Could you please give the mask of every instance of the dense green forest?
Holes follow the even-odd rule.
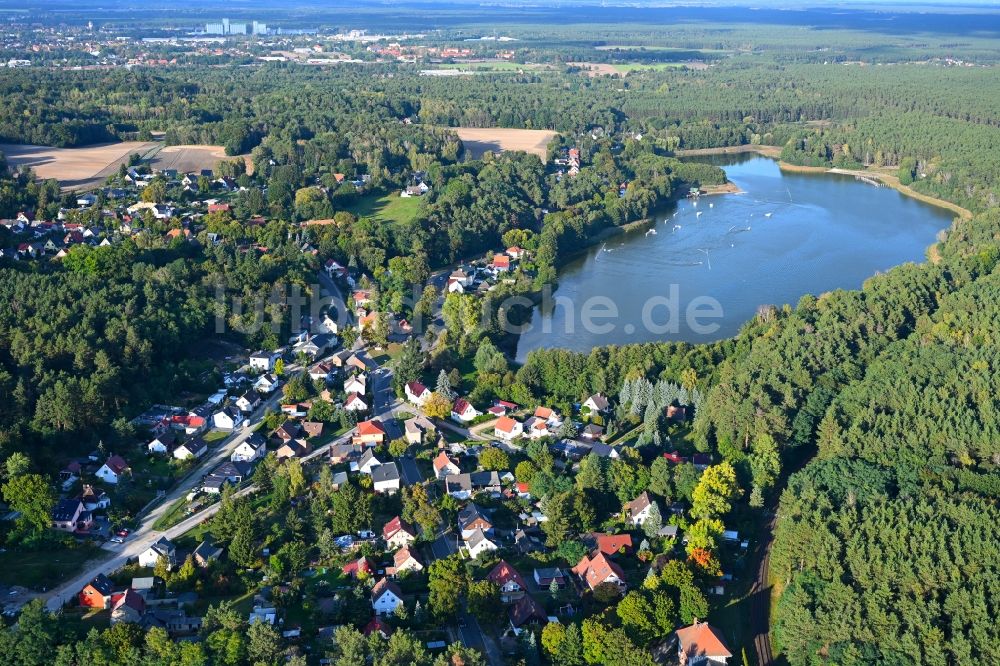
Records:
[[[833,56],[798,30],[789,31],[783,52],[775,35],[748,47],[746,30],[715,32],[688,26],[678,48],[723,50],[707,69],[642,70],[622,78],[588,77],[566,62],[621,58],[627,49],[596,51],[591,41],[538,43],[532,55],[561,53],[551,69],[452,77],[421,77],[413,65],[372,64],[330,71],[280,64],[121,71],[12,70],[1,80],[0,141],[76,146],[162,130],[167,143],[220,143],[231,154],[251,153],[254,174],[233,173],[248,190],[234,197],[234,211],[205,215],[206,231],[221,235],[219,245],[163,242],[166,225],[147,220],[147,233],[112,248],[73,251],[62,266],[0,268],[0,393],[0,448],[32,451],[39,463],[49,454],[128,434],[122,416],[197,382],[205,366],[187,353],[213,326],[212,286],[220,278],[248,299],[279,284],[308,284],[318,264],[301,243],[371,276],[382,308],[400,311],[408,285],[425,281],[432,270],[509,242],[531,249],[529,290],[555,279],[557,264],[602,231],[642,217],[687,184],[721,182],[720,170],[676,161],[677,149],[752,144],[781,145],[783,160],[806,166],[889,167],[916,190],[966,206],[977,214],[949,229],[922,265],[907,264],[869,279],[860,290],[804,296],[797,304],[764,308],[734,339],[703,346],[669,343],[596,349],[586,355],[557,350],[534,351],[515,373],[489,357],[497,355],[497,330],[463,331],[463,297],[448,297],[442,316],[450,330],[429,361],[435,372],[466,363],[476,368],[472,397],[546,402],[564,409],[597,391],[620,398],[611,425],[643,426],[643,443],[665,432],[659,407],[676,401],[695,410],[691,432],[677,433],[679,444],[732,462],[753,506],[779,510],[770,574],[781,592],[774,615],[773,638],[791,665],[998,663],[1000,578],[997,365],[1000,234],[1000,79],[994,67],[951,67],[894,59],[915,46],[912,35],[878,53],[879,67],[850,63],[869,43],[854,33]],[[551,128],[562,132],[549,153],[578,146],[584,166],[574,179],[558,179],[534,156],[517,153],[472,160],[448,126]],[[360,196],[333,175],[370,176],[370,191],[385,194],[409,183],[415,171],[432,187],[411,221],[352,214]],[[25,207],[52,215],[60,206],[58,187],[22,174],[0,181],[0,211],[7,216]],[[609,29],[602,46],[654,47],[661,38],[637,27]],[[816,457],[785,480],[759,463],[771,445],[788,460]],[[244,345],[277,345],[282,337],[267,330],[231,338]],[[293,222],[330,217],[335,223],[299,229]],[[188,196],[159,184],[159,200]],[[289,324],[280,308],[269,313],[285,333]],[[982,41],[969,39],[968,55],[985,52]],[[645,63],[665,59],[650,50],[637,58]],[[255,214],[273,220],[261,226],[246,223]],[[684,497],[682,478],[668,481]]]

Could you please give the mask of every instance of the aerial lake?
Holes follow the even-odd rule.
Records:
[[[818,294],[839,288],[856,289],[870,276],[905,262],[924,260],[926,247],[933,243],[939,230],[949,227],[954,213],[910,198],[890,188],[874,186],[845,175],[782,172],[774,159],[729,155],[712,158],[743,193],[706,196],[658,211],[653,221],[595,246],[562,267],[553,296],[535,308],[529,328],[520,337],[517,356],[522,361],[532,349],[558,347],[587,352],[595,346],[669,340],[705,343],[735,335],[761,304],[795,304],[804,293]],[[583,319],[589,311],[591,325]]]

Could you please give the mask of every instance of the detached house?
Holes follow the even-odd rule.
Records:
[[[249,438],[239,444],[234,450],[230,457],[231,462],[252,462],[264,457],[266,454],[266,442],[264,438],[257,433],[253,433]]]
[[[607,411],[609,406],[609,403],[606,397],[599,393],[591,396],[583,403],[582,407],[588,410],[592,413],[603,413]]]
[[[56,504],[51,513],[52,527],[58,530],[70,532],[74,532],[77,528],[83,514],[87,513],[81,500],[75,499],[63,499]]]
[[[99,478],[108,483],[113,485],[117,485],[123,476],[130,473],[130,468],[127,462],[120,456],[112,454],[95,474]]]
[[[678,646],[678,659],[680,666],[696,666],[725,665],[728,659],[734,655],[727,646],[720,631],[706,623],[695,620],[694,624],[676,630],[676,634]]]
[[[466,540],[472,535],[472,533],[478,530],[488,534],[492,532],[493,526],[491,522],[480,507],[473,502],[470,502],[459,511],[457,518],[458,525],[462,538]]]
[[[78,597],[79,606],[90,608],[107,609],[111,607],[113,584],[111,580],[103,574],[99,574],[79,592]]]
[[[634,526],[641,526],[649,516],[655,503],[650,498],[648,492],[644,492],[635,499],[625,505],[624,509],[627,517]]]
[[[458,422],[470,422],[482,414],[472,406],[468,401],[463,398],[459,398],[454,401],[451,413],[451,418]]]
[[[425,568],[421,561],[418,559],[408,546],[396,550],[393,557],[393,567],[391,567],[391,575],[398,576],[405,572],[417,572],[421,571]]]
[[[173,452],[173,457],[179,460],[186,460],[190,458],[199,458],[207,452],[207,443],[202,437],[195,437],[176,447]]]
[[[279,380],[275,375],[268,373],[260,376],[254,383],[253,387],[258,393],[267,394],[271,393],[279,384]]]
[[[346,398],[343,405],[346,411],[351,411],[360,412],[368,410],[368,406],[358,393],[351,392]]]
[[[371,476],[373,483],[373,489],[376,493],[389,494],[393,494],[400,489],[400,477],[396,462],[391,462],[377,467],[372,472]]]
[[[538,624],[547,621],[547,615],[541,605],[530,596],[526,595],[520,598],[509,608],[508,613],[511,626],[515,634],[518,636],[525,626],[529,624]]]
[[[485,579],[495,584],[499,588],[500,598],[503,603],[509,603],[518,599],[524,596],[527,588],[525,581],[519,572],[504,560],[500,560],[500,562],[491,570]]]
[[[214,427],[223,430],[233,430],[242,424],[244,420],[243,412],[235,406],[228,406],[213,414],[213,423]]]
[[[470,558],[474,559],[485,553],[498,550],[500,546],[496,543],[481,530],[476,529],[464,543]]]
[[[494,434],[498,439],[509,442],[522,436],[523,432],[523,425],[516,420],[507,416],[501,416],[496,422],[494,426]]]
[[[280,354],[277,352],[257,351],[250,356],[249,361],[249,365],[251,369],[263,372],[269,372],[274,369],[276,361],[280,358]]]
[[[344,382],[343,387],[345,393],[364,395],[367,391],[367,377],[363,372],[350,377]]]
[[[573,573],[577,575],[592,590],[599,585],[606,583],[613,584],[620,588],[625,588],[624,573],[620,567],[609,559],[604,553],[598,552],[592,557],[585,555],[577,565],[572,568]]]
[[[374,420],[368,420],[358,424],[352,437],[352,443],[356,445],[371,446],[376,446],[385,442],[387,435],[385,430],[380,421]]]
[[[433,460],[432,463],[436,479],[441,480],[450,475],[458,475],[461,471],[457,463],[453,460],[442,450]]]
[[[145,611],[145,601],[141,595],[136,591],[130,588],[114,601],[110,621],[112,625],[123,622],[137,624],[141,621]]]
[[[436,429],[433,423],[425,417],[421,416],[416,416],[408,419],[404,423],[404,430],[405,438],[408,443],[418,445],[424,443],[426,436],[434,432]]]
[[[173,543],[165,537],[161,538],[144,551],[138,555],[138,562],[140,566],[150,568],[155,567],[161,557],[166,559],[169,569],[176,565],[176,549]]]
[[[151,453],[167,454],[172,448],[176,440],[175,434],[173,430],[168,429],[147,444],[147,450]]]
[[[405,389],[405,393],[408,401],[421,408],[431,395],[431,391],[420,382],[413,381],[406,384]]]
[[[397,608],[403,604],[402,593],[401,589],[393,582],[387,578],[382,578],[373,588],[371,594],[371,605],[376,615],[387,615],[395,612]]]
[[[236,407],[245,414],[248,414],[257,408],[260,403],[260,398],[252,392],[248,391],[236,399]]]
[[[404,521],[397,515],[383,527],[383,538],[386,543],[387,549],[395,549],[407,546],[413,542],[416,538],[416,532],[413,527]]]

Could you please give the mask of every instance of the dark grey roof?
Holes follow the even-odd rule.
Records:
[[[394,462],[393,462],[375,467],[372,471],[372,477],[373,483],[383,482],[397,480],[400,478],[398,468]]]
[[[77,512],[82,509],[82,504],[80,500],[76,499],[63,499],[58,502],[52,512],[51,516],[54,521],[63,522],[72,520],[77,516]]]

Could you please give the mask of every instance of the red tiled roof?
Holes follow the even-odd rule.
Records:
[[[619,553],[623,547],[627,549],[631,549],[633,544],[630,534],[607,534],[595,533],[597,548],[601,553],[611,555]]]
[[[521,590],[526,589],[526,585],[524,579],[518,571],[504,560],[500,560],[500,562],[491,570],[486,579],[501,587],[512,581],[518,585]]]
[[[357,431],[359,435],[379,435],[377,434],[385,435],[386,431],[380,422],[372,420],[359,423],[357,427]]]
[[[713,627],[706,623],[696,621],[695,624],[678,629],[676,633],[681,647],[689,660],[695,656],[717,657],[728,658],[733,656],[717,630]]]
[[[497,420],[494,426],[495,430],[506,433],[511,433],[514,429],[518,422],[510,417],[504,416]]]
[[[613,574],[621,580],[624,580],[624,573],[618,565],[608,559],[604,553],[598,552],[592,559],[585,555],[577,565],[572,570],[574,573],[583,578],[591,589],[607,581]]]
[[[410,535],[415,535],[413,528],[407,523],[402,520],[400,516],[397,516],[383,526],[383,538],[388,539],[401,530]]]

